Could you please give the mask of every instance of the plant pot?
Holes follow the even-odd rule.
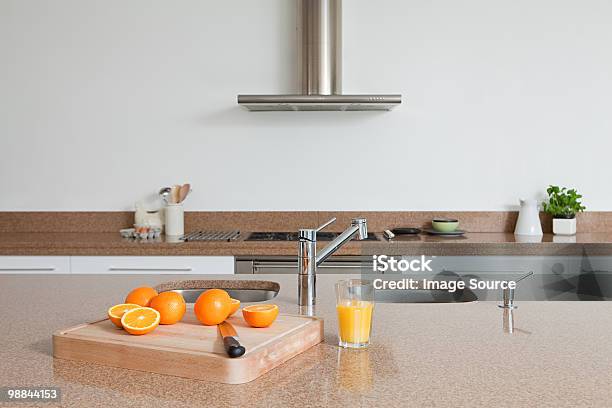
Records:
[[[553,218],[553,233],[557,235],[576,235],[576,218]]]

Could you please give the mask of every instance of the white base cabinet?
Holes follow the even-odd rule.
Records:
[[[0,273],[9,274],[23,273],[38,274],[46,273],[51,274],[200,274],[234,274],[234,257],[230,256],[0,256]]]
[[[70,256],[0,256],[0,274],[70,274]]]
[[[73,274],[234,274],[234,258],[226,256],[72,256],[71,261],[71,270]]]

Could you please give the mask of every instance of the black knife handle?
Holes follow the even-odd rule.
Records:
[[[227,353],[230,358],[234,358],[239,357],[245,354],[245,349],[239,342],[236,338],[231,336],[226,336],[228,337],[223,337],[223,341],[224,347]]]

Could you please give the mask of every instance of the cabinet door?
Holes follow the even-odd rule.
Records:
[[[0,274],[70,274],[70,258],[67,256],[0,256]]]
[[[71,261],[71,273],[76,274],[234,274],[234,258],[230,256],[72,256]]]

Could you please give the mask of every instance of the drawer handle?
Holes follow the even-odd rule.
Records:
[[[0,271],[54,271],[57,269],[54,267],[17,267],[13,268],[0,268]]]
[[[192,271],[192,267],[178,268],[149,268],[127,267],[109,267],[109,271],[164,271],[178,271],[187,272]]]

